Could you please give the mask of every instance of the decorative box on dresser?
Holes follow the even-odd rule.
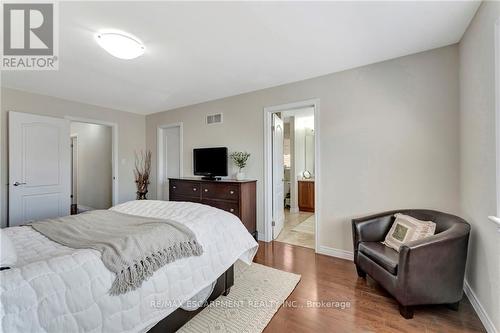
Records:
[[[257,239],[256,220],[256,180],[230,180],[226,179],[220,180],[205,180],[197,178],[169,178],[169,197],[171,201],[182,201],[202,203],[211,206],[230,212],[239,217],[242,222],[249,232]]]

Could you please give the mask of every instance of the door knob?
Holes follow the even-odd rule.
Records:
[[[22,182],[24,183],[16,182],[12,185],[15,186],[26,185],[26,183]]]

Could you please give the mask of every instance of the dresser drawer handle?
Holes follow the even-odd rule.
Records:
[[[174,185],[171,187],[174,189],[176,189],[176,186]]]
[[[234,212],[234,209],[232,208],[231,207],[230,212]]]
[[[234,190],[231,190],[230,193],[231,195],[235,193]]]
[[[208,189],[204,189],[204,192],[208,192]]]
[[[197,191],[197,188],[193,188],[193,191]]]

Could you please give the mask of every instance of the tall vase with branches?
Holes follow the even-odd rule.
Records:
[[[147,200],[146,195],[148,191],[148,186],[150,183],[149,179],[151,170],[151,151],[145,151],[147,152],[141,151],[139,155],[136,151],[135,156],[135,166],[134,171],[135,181],[137,188],[137,200]]]

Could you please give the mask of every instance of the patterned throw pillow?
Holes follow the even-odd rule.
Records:
[[[422,239],[429,236],[434,235],[436,227],[436,223],[429,221],[422,221],[407,215],[398,213],[394,215],[396,218],[391,228],[386,236],[385,241],[381,243],[395,250],[399,252],[400,246],[411,241]]]

